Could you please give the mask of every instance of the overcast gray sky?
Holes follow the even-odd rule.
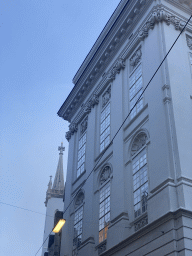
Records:
[[[119,0],[77,0],[73,1],[63,0],[0,0],[0,110],[1,116],[0,127],[0,238],[1,256],[34,256],[42,243],[45,216],[15,208],[1,203],[10,204],[45,214],[46,210],[44,203],[46,190],[50,175],[55,175],[58,159],[58,147],[63,140],[66,150],[64,154],[64,170],[66,176],[67,162],[67,153],[68,143],[65,138],[65,133],[68,129],[68,123],[57,116],[57,112],[72,88],[72,79],[119,2]]]

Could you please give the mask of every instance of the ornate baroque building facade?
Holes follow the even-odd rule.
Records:
[[[69,142],[68,168],[65,192],[65,211],[64,216],[66,222],[62,232],[61,247],[61,256],[110,255],[148,256],[165,255],[176,256],[192,255],[192,135],[191,131],[192,119],[192,20],[187,26],[167,58],[141,98],[140,95],[184,26],[192,11],[191,1],[185,0],[122,0],[111,17],[94,45],[73,79],[74,87],[58,112],[59,116],[70,123],[66,138]],[[112,142],[112,139],[123,122],[122,128]],[[140,96],[140,99],[127,119],[126,118]]]

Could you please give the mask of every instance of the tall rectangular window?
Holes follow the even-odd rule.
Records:
[[[110,141],[110,103],[108,103],[108,105],[102,110],[101,115],[100,133],[100,152],[104,150],[105,147],[109,145]]]
[[[143,90],[142,70],[142,67],[140,63],[135,69],[130,76],[129,81],[130,87],[129,91],[130,109],[132,109],[141,94],[142,94]],[[142,96],[137,104],[134,108],[131,113],[131,120],[143,107],[143,96]]]
[[[106,239],[107,237],[108,224],[110,220],[110,182],[108,182],[100,191],[100,196],[99,213],[99,243]]]
[[[139,216],[147,210],[147,206],[148,188],[148,181],[147,166],[146,151],[144,150],[138,154],[133,160],[132,166],[133,172],[133,183],[134,203],[134,210],[135,218]]]
[[[77,177],[79,177],[81,173],[85,170],[85,158],[86,142],[86,133],[80,138],[79,142],[78,151],[78,156],[77,171]]]
[[[80,243],[81,245],[82,239],[82,229],[83,213],[83,206],[82,206],[75,212],[74,221],[74,246],[79,247]]]

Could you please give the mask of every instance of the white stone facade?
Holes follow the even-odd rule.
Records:
[[[152,81],[130,116],[126,119],[129,112],[151,78],[167,52],[183,28],[192,12],[191,1],[171,0],[122,0],[115,11],[73,80],[75,86],[57,114],[71,123],[65,138],[69,141],[68,168],[65,192],[65,205],[67,209],[64,215],[66,222],[62,232],[61,251],[60,256],[111,255],[147,256],[166,255],[175,256],[192,255],[192,129],[192,20],[188,25],[171,52]],[[81,138],[86,134],[86,143],[79,145]],[[112,143],[110,142],[123,122],[122,127]],[[74,220],[78,212],[82,213],[74,225]],[[103,156],[102,150],[107,147],[106,151]],[[80,164],[83,168],[77,173]],[[67,207],[73,198],[73,203]],[[93,174],[89,175],[94,168]]]

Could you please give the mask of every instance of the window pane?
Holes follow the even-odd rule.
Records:
[[[110,140],[110,135],[109,137],[110,133],[110,105],[109,103],[103,111],[102,110],[101,116],[100,133],[100,152],[108,145]]]
[[[101,242],[105,239],[107,238],[108,223],[110,220],[110,183],[107,183],[100,191],[100,197],[99,214],[99,242]]]
[[[85,155],[86,143],[86,132],[81,138],[79,141],[78,157],[77,170],[77,177],[79,177],[79,176],[84,170]]]
[[[147,164],[146,151],[144,150],[138,154],[133,160],[132,164],[133,174],[133,191],[134,199],[134,207],[135,217],[137,217],[139,216],[147,210],[147,206],[148,188],[148,181],[147,168]]]

